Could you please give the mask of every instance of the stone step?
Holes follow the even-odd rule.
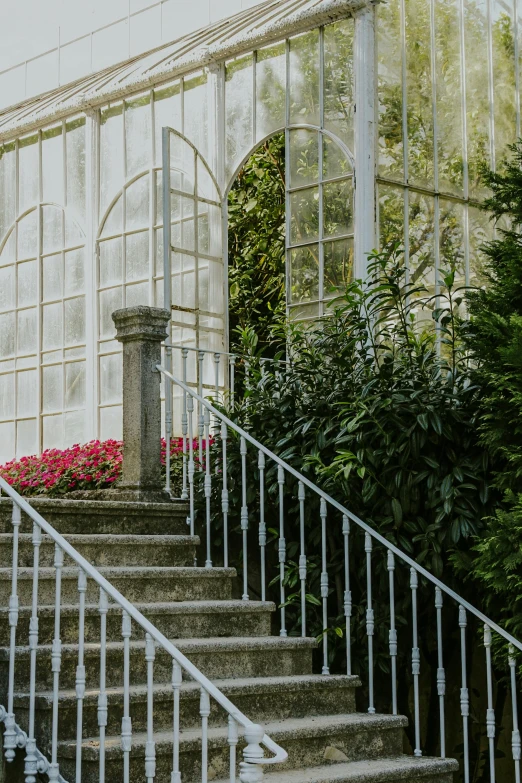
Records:
[[[204,600],[157,603],[135,603],[136,608],[166,636],[171,639],[237,636],[266,636],[271,634],[271,616],[275,609],[274,603],[235,600],[223,601]],[[75,644],[78,640],[78,605],[62,605],[61,610],[61,642]],[[39,644],[51,644],[54,637],[54,605],[38,607]],[[100,641],[100,617],[97,604],[85,606],[85,641],[95,643]],[[107,641],[121,641],[122,613],[118,606],[110,604],[107,616]],[[17,642],[20,646],[28,641],[31,607],[20,607],[17,631]],[[8,606],[0,608],[0,647],[9,645],[10,629],[8,623]]]
[[[266,773],[271,773],[270,777],[277,777],[278,783],[392,783],[397,780],[406,783],[454,783],[454,775],[458,770],[458,764],[454,759],[420,758],[405,756],[397,757],[339,763],[330,763],[307,769],[278,771],[278,766],[264,768]],[[213,783],[229,783],[230,778],[223,778]]]
[[[27,498],[30,505],[56,530],[61,534],[88,534],[183,535],[188,533],[187,519],[189,507],[185,501],[174,500],[170,503],[148,503],[96,500],[80,500],[37,498]],[[0,501],[0,532],[11,533],[12,502],[4,497]],[[33,521],[22,513],[21,532],[32,533]]]
[[[358,677],[306,675],[291,677],[276,677],[215,681],[216,685],[245,716],[255,715],[256,721],[263,722],[319,715],[347,714],[355,711],[355,690],[360,684]],[[180,692],[180,722],[183,730],[200,726],[200,688],[195,682],[183,682]],[[72,740],[76,738],[77,699],[75,691],[62,691],[59,695],[59,740]],[[172,727],[173,697],[172,688],[170,684],[154,686],[154,731],[167,731]],[[38,744],[50,743],[52,722],[52,691],[38,693],[36,700],[36,724],[38,728]],[[145,686],[131,686],[130,707],[133,731],[145,733],[147,716],[147,691]],[[83,737],[87,738],[98,734],[98,691],[86,691],[83,708]],[[108,735],[120,733],[123,713],[122,701],[123,693],[122,687],[108,690]],[[15,694],[15,712],[20,726],[27,730],[29,694]],[[211,714],[209,720],[211,725],[227,725],[227,714],[211,699]]]
[[[367,760],[397,756],[401,753],[403,729],[408,721],[401,716],[374,715],[352,713],[344,715],[293,718],[264,724],[265,732],[288,752],[288,761],[278,767],[278,777],[284,769],[303,770],[323,763],[328,752],[334,749],[346,761]],[[201,728],[182,731],[180,737],[180,763],[181,779],[186,783],[201,781]],[[208,768],[210,780],[225,776],[229,767],[229,747],[227,741],[227,727],[211,727],[209,731]],[[172,731],[155,734],[157,765],[155,782],[169,783],[172,769]],[[82,783],[93,783],[98,780],[99,742],[96,737],[84,741],[82,749]],[[113,736],[106,739],[106,772],[108,778],[121,779],[123,763],[120,736]],[[133,732],[130,765],[130,780],[143,779],[146,735]],[[71,779],[76,755],[76,744],[72,742],[61,742],[58,751],[61,771],[66,779]],[[238,749],[238,759],[245,743],[241,739]]]
[[[112,566],[161,566],[165,567],[182,566],[193,566],[196,549],[200,542],[198,537],[175,535],[94,535],[88,534],[72,535],[68,534],[63,537],[86,559],[95,567]],[[32,533],[19,534],[19,551],[18,562],[20,567],[33,567],[34,548],[32,542]],[[55,544],[49,536],[43,536],[39,554],[39,567],[50,567],[54,566]],[[13,534],[2,533],[0,537],[0,568],[12,566]],[[65,555],[65,565],[71,565],[73,561]]]
[[[164,601],[209,600],[226,600],[232,598],[232,578],[237,575],[234,569],[215,568],[211,569],[188,567],[169,568],[161,567],[110,567],[97,569],[125,598],[132,602],[151,602],[160,597]],[[61,601],[65,604],[77,604],[79,599],[78,588],[78,567],[63,567],[62,572]],[[55,579],[56,573],[54,568],[40,568],[39,573],[39,603],[48,605],[55,602]],[[18,596],[21,605],[31,605],[33,584],[33,568],[18,568]],[[11,575],[12,569],[0,568],[0,605],[8,605],[11,592]],[[88,579],[86,601],[95,604],[99,599],[99,588],[92,579]]]
[[[245,638],[232,637],[228,638],[190,639],[176,641],[176,647],[187,656],[191,663],[211,680],[227,678],[266,677],[277,671],[279,675],[288,677],[312,673],[312,653],[317,644],[315,639],[304,639],[296,637],[257,637]],[[117,687],[123,684],[123,642],[109,642],[106,647],[107,659],[107,687]],[[60,677],[60,688],[66,690],[74,689],[78,656],[78,644],[63,644]],[[53,688],[53,677],[51,669],[51,645],[40,645],[37,650],[37,665],[36,680],[37,690],[48,690]],[[130,667],[132,684],[146,683],[145,641],[130,641]],[[99,687],[100,644],[85,644],[86,689],[95,689]],[[15,668],[15,690],[25,692],[28,688],[30,669],[30,647],[17,647],[16,651]],[[161,649],[157,649],[154,667],[154,680],[158,683],[170,683],[172,675],[172,661],[169,655]],[[9,648],[0,648],[0,704],[7,691]],[[138,630],[133,626],[133,633],[138,636]]]

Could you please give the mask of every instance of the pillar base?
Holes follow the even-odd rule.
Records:
[[[105,489],[91,490],[79,490],[66,495],[65,499],[93,501],[101,501],[155,503],[171,503],[175,500],[170,494],[163,489],[151,488],[149,489],[141,487],[120,485]]]

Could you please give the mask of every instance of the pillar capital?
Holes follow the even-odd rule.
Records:
[[[134,341],[143,342],[161,343],[168,337],[167,328],[170,318],[169,311],[162,309],[139,305],[118,310],[113,313],[112,317],[116,327],[116,339],[123,344]]]

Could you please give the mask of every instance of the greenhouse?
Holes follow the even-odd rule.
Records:
[[[89,440],[121,437],[121,345],[116,341],[112,313],[119,308],[139,304],[172,306],[172,344],[221,352],[228,347],[227,208],[229,191],[242,167],[259,145],[275,134],[286,134],[286,297],[289,316],[311,321],[328,312],[329,303],[352,276],[364,277],[369,252],[394,240],[403,244],[409,277],[437,293],[440,270],[452,269],[465,284],[480,278],[478,247],[494,229],[479,207],[483,195],[478,175],[483,164],[496,167],[520,131],[520,8],[503,0],[391,0],[377,4],[355,0],[271,0],[162,47],[0,112],[0,461]],[[170,258],[164,259],[164,192],[170,199]],[[208,353],[204,384],[214,384],[212,356]],[[164,286],[164,269],[171,269],[171,286]]]

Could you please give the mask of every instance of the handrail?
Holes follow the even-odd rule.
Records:
[[[501,636],[511,645],[522,652],[522,643],[506,631],[454,591],[392,543],[344,506],[315,484],[308,478],[282,459],[234,422],[191,388],[165,370],[162,366],[158,364],[157,369],[171,381],[178,385],[183,391],[193,397],[211,413],[232,429],[242,438],[252,444],[255,448],[273,461],[326,502],[348,517],[368,534],[439,589],[482,622]]]
[[[0,489],[6,493],[20,509],[36,523],[43,532],[50,536],[55,543],[116,603],[161,647],[239,724],[246,730],[256,727],[206,676],[199,671],[181,651],[171,642],[91,564],[64,538],[15,490],[0,475]],[[288,753],[264,733],[261,741],[269,751],[275,754],[272,758],[252,759],[245,757],[246,762],[267,765],[282,763],[288,759]]]
[[[290,361],[282,359],[275,359],[268,357],[249,357],[243,354],[236,352],[232,352],[208,349],[171,343],[167,341],[162,344],[167,348],[190,351],[198,353],[202,353],[216,356],[227,356],[231,359],[241,359],[246,362],[250,362],[254,359],[256,359],[263,363],[285,364],[290,365]]]

